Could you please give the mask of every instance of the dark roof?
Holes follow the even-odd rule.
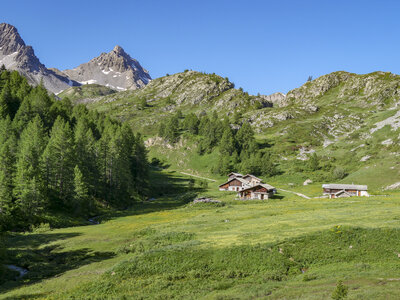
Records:
[[[345,184],[323,184],[322,187],[324,188],[331,189],[348,190],[362,190],[366,191],[368,189],[367,185],[363,185]]]

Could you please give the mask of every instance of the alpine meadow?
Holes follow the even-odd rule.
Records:
[[[110,3],[99,2],[99,7],[74,1],[56,12],[49,1],[35,20],[28,18],[28,0],[22,17],[17,19],[13,4],[8,4],[10,18],[0,24],[0,299],[216,299],[400,299],[400,75],[374,69],[400,71],[388,49],[398,49],[397,38],[354,54],[365,38],[379,37],[378,19],[389,27],[400,23],[392,18],[388,5],[346,4],[353,17],[347,16],[342,3],[328,5],[306,0],[303,8],[291,0],[286,5],[253,0],[251,6],[223,1],[199,5],[168,2],[170,6],[118,1],[118,16],[108,16]],[[261,91],[280,80],[287,89],[274,93],[252,93],[246,86],[258,85],[267,71],[276,73],[262,79]],[[59,52],[57,68],[47,66],[58,50],[46,51],[52,34],[55,48],[72,52],[69,59]],[[315,10],[315,24],[305,27],[310,17],[310,2]],[[331,24],[333,16],[343,16],[343,24]],[[95,57],[73,67],[71,60],[82,61],[85,56]],[[142,64],[155,55],[149,72]],[[36,44],[38,56],[22,37]],[[140,62],[130,55],[134,43]],[[349,38],[343,27],[358,33]],[[111,51],[103,52],[102,45],[110,43]],[[372,17],[370,26],[365,25],[366,15]],[[86,55],[96,47],[98,56]],[[259,51],[272,69],[267,70]],[[272,42],[265,45],[265,35],[269,35]],[[129,47],[115,45],[119,39]],[[387,19],[379,19],[383,10]],[[305,24],[296,24],[301,16]]]

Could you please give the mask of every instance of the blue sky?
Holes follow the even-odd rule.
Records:
[[[360,73],[366,73],[378,70],[400,73],[400,17],[400,1],[320,0],[292,0],[268,1],[246,0],[158,1],[84,0],[76,1],[21,0],[17,1],[3,1],[0,13],[0,22],[7,22],[17,27],[22,37],[28,45],[32,45],[39,59],[48,67],[56,67],[60,69],[72,68],[87,61],[103,52],[109,52],[116,44],[120,45],[147,69],[153,78],[190,69],[218,74],[231,80],[238,86],[253,94],[268,94],[279,91],[284,93],[304,83],[309,75],[316,77],[338,70]]]

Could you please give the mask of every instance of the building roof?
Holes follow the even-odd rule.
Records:
[[[251,189],[256,188],[261,186],[262,187],[266,188],[267,190],[268,191],[276,189],[276,188],[268,184],[263,183],[261,184],[257,184],[255,185],[242,190],[241,192]]]
[[[227,175],[229,177],[233,175],[237,177],[243,177],[243,175],[239,173],[232,172]]]
[[[260,182],[263,180],[251,174],[245,174],[247,175],[243,176],[243,178],[250,177],[251,177],[260,181]]]
[[[239,177],[234,177],[236,178],[233,178],[224,183],[220,185],[219,186],[219,187],[228,183],[234,180],[238,180],[243,183],[247,185],[250,183],[248,181],[243,179]]]
[[[331,189],[348,190],[362,190],[366,191],[368,189],[367,185],[363,185],[345,184],[323,184],[322,187],[324,188]]]

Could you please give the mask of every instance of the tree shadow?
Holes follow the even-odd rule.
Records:
[[[175,171],[163,171],[151,170],[151,179],[148,198],[144,201],[134,203],[129,209],[123,211],[113,212],[96,217],[96,219],[99,223],[120,217],[145,214],[159,211],[176,209],[177,208],[185,205],[194,200],[198,194],[206,191],[206,189],[195,185],[190,186],[190,182],[193,182],[193,178],[189,177],[184,177],[180,175]]]
[[[57,241],[81,235],[78,233],[41,233],[39,234],[19,235],[15,234],[11,235],[7,241],[7,264],[14,265],[25,269],[29,272],[21,278],[7,281],[0,285],[0,291],[4,292],[29,284],[33,284],[46,279],[61,275],[65,272],[91,263],[109,259],[116,255],[112,252],[102,252],[94,251],[88,248],[84,248],[68,251],[63,251],[64,248],[58,244],[51,244],[41,248],[41,246]],[[37,295],[27,295],[19,297],[22,299],[40,297]]]

